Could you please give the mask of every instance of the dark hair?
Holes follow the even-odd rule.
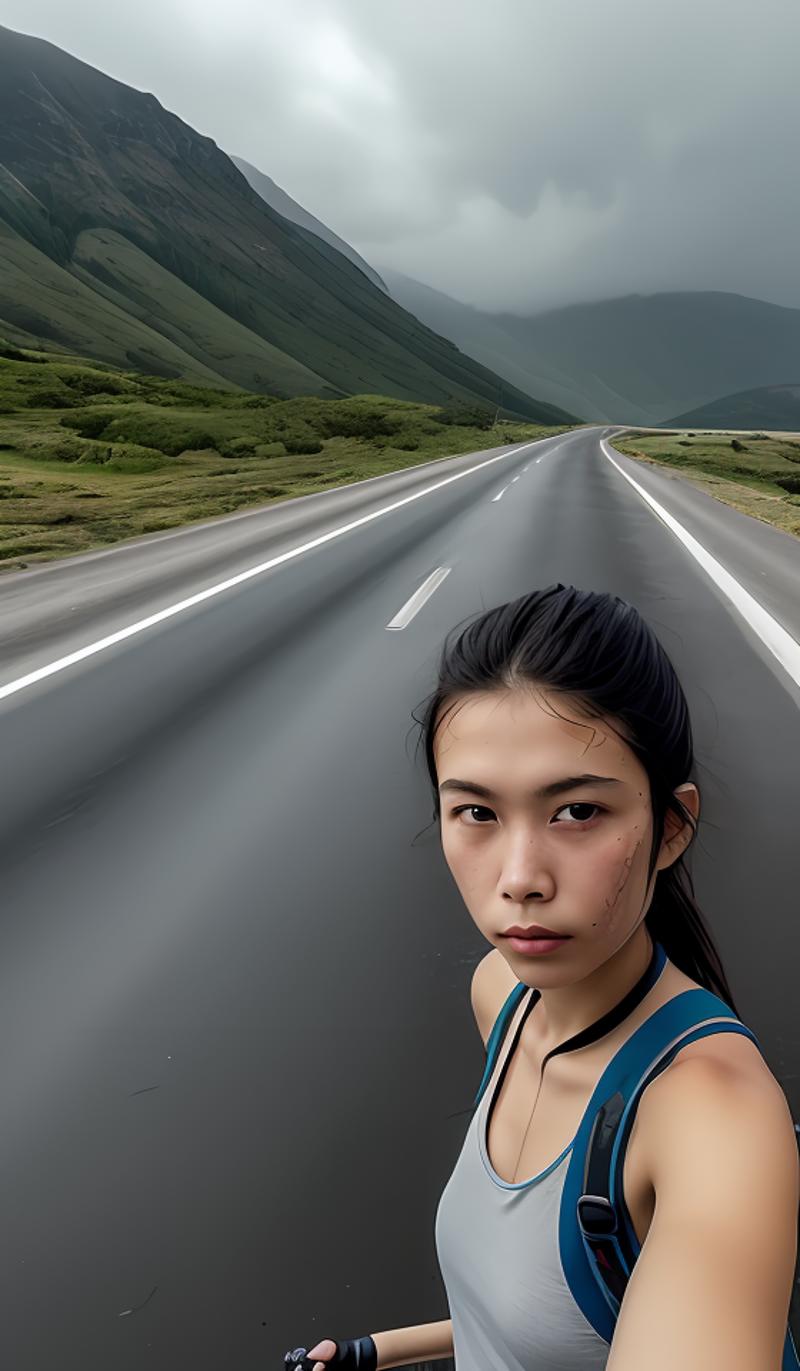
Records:
[[[692,826],[692,842],[698,828],[693,815],[672,792],[689,778],[695,762],[688,704],[674,668],[656,635],[633,606],[618,596],[578,589],[558,583],[482,613],[442,650],[437,686],[425,704],[423,718],[417,718],[434,793],[434,822],[441,817],[434,746],[437,730],[452,708],[467,694],[523,687],[569,696],[574,709],[590,718],[603,718],[633,751],[649,777],[653,821],[653,833],[647,887],[653,873],[663,838],[668,810]],[[717,949],[695,900],[692,878],[680,857],[658,873],[645,922],[649,932],[679,969],[718,996],[739,1016]]]

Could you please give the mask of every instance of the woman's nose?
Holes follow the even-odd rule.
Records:
[[[502,868],[502,887],[505,894],[518,901],[528,898],[550,898],[553,890],[553,876],[542,844],[528,836],[522,835],[510,843]]]

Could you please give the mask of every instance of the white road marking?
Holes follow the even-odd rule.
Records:
[[[399,630],[404,629],[451,571],[452,567],[441,567],[436,569],[407,601],[400,610],[386,626],[386,630]]]
[[[492,502],[496,502],[500,500],[508,487],[504,487],[495,497],[492,497]]]
[[[171,605],[127,627],[106,636],[0,687],[0,700],[40,681],[225,591],[372,521],[386,515],[447,485],[532,446],[549,440],[539,439],[514,447],[469,469],[456,473],[401,499],[328,532]]]
[[[707,550],[616,461],[605,440],[601,440],[601,447],[607,457],[701,566],[713,582],[726,596],[741,616],[778,661],[796,684],[800,684],[800,645],[712,554]]]

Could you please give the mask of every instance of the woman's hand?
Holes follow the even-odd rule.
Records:
[[[330,1364],[344,1371],[377,1371],[378,1357],[376,1345],[371,1335],[367,1335],[358,1339],[346,1339],[337,1341],[332,1339],[322,1339],[312,1349],[305,1351],[302,1360],[291,1361],[293,1366],[303,1367],[303,1371],[326,1371]],[[293,1353],[287,1353],[285,1359],[287,1364],[292,1359]],[[294,1357],[304,1350],[300,1348],[295,1350]]]
[[[306,1356],[309,1361],[313,1361],[312,1371],[326,1371],[327,1363],[337,1353],[337,1343],[329,1338],[320,1341],[312,1348],[307,1351]]]

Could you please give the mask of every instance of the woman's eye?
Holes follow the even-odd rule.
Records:
[[[599,813],[603,812],[601,806],[587,802],[574,802],[564,806],[556,812],[557,815],[566,810],[572,811],[577,810],[593,810]],[[462,805],[451,811],[454,818],[465,812],[481,813],[493,816],[493,811],[484,806],[476,805]],[[590,822],[594,816],[585,814],[566,822],[566,826],[578,827],[584,823]],[[467,826],[482,826],[480,821],[474,824],[467,824]]]

